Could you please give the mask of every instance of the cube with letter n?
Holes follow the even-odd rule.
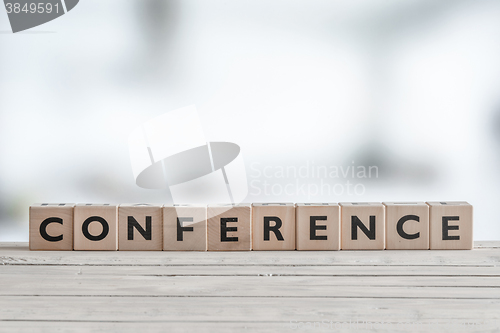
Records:
[[[383,250],[385,247],[385,206],[381,203],[364,202],[362,203],[340,203],[341,209],[341,246],[342,250]]]
[[[148,250],[161,251],[163,243],[163,235],[162,204],[121,204],[118,208],[118,248],[120,251],[129,250]]]

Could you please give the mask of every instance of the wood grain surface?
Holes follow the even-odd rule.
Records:
[[[298,331],[321,332],[497,332],[500,325],[500,242],[476,242],[473,251],[441,250],[360,251],[186,252],[33,251],[29,251],[27,243],[0,243],[0,332],[86,332],[90,331],[149,332],[293,332]]]

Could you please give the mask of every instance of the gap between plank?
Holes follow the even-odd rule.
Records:
[[[357,296],[249,296],[233,296],[211,295],[36,295],[8,294],[0,294],[0,297],[64,297],[87,298],[124,298],[128,297],[133,298],[252,298],[259,299],[266,298],[273,299],[271,298],[282,299],[411,299],[434,300],[500,300],[500,297],[417,297],[405,297],[375,296],[371,297]]]

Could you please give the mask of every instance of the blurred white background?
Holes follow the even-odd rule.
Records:
[[[317,0],[254,0],[250,1],[194,0],[172,1],[152,0],[85,0],[63,17],[25,32],[12,35],[6,12],[0,9],[0,241],[28,241],[28,206],[35,202],[170,202],[169,190],[147,190],[136,187],[130,164],[127,141],[130,130],[149,119],[185,105],[197,104],[207,140],[235,142],[241,146],[250,182],[286,185],[297,181],[291,177],[266,178],[255,171],[255,167],[276,169],[309,165],[342,166],[361,165],[378,167],[379,178],[350,180],[364,185],[364,195],[293,194],[266,195],[250,188],[248,202],[278,201],[297,202],[465,200],[475,205],[475,240],[500,240],[500,225],[497,214],[500,197],[500,2],[476,0],[367,0],[347,1]],[[300,179],[300,184],[345,183],[346,179],[312,178]]]

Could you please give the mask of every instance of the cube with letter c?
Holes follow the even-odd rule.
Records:
[[[29,213],[29,244],[30,250],[73,250],[73,216],[74,204],[63,203],[59,204],[42,203],[30,206]]]
[[[429,206],[424,202],[384,202],[386,209],[386,250],[414,250],[418,249],[423,250],[429,249]]]

